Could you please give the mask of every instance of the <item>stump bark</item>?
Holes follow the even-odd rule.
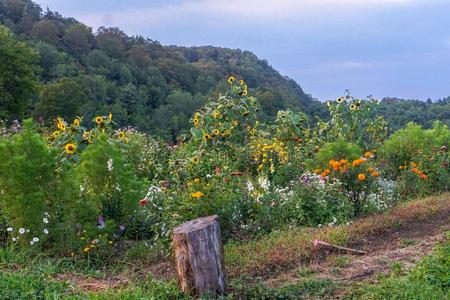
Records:
[[[196,296],[200,296],[206,294],[215,296],[226,293],[226,277],[224,264],[223,245],[221,236],[218,216],[215,215],[202,218],[195,219],[182,224],[175,228],[173,232],[173,242],[175,250],[175,259],[179,285],[184,293]]]

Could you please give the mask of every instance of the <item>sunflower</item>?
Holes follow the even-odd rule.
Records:
[[[361,173],[359,174],[358,175],[358,180],[360,181],[364,181],[366,178],[365,174]]]
[[[341,97],[340,97],[336,99],[337,104],[338,103],[341,103],[345,100]]]
[[[98,115],[95,119],[95,121],[98,125],[102,124],[104,120],[103,121],[103,117],[99,116]]]
[[[248,117],[249,113],[248,111],[244,111],[242,114],[242,116],[246,117],[247,115]]]
[[[326,102],[327,107],[331,107],[331,102],[329,101]]]
[[[75,153],[76,149],[76,145],[72,143],[70,143],[65,145],[65,152],[70,155],[73,155]]]
[[[118,133],[118,138],[122,140],[126,137],[125,132],[121,131]]]
[[[84,140],[88,140],[89,138],[90,133],[87,131],[85,131],[82,136]]]
[[[72,124],[74,127],[78,127],[80,124],[80,120],[77,118],[75,118]]]
[[[214,129],[213,132],[214,135],[216,136],[220,134],[220,131],[218,129]]]
[[[247,90],[243,90],[242,92],[242,96],[247,96],[248,92]]]
[[[228,83],[231,84],[235,81],[235,77],[234,76],[230,76],[228,79]]]
[[[62,122],[59,122],[57,125],[58,129],[62,130],[60,131],[65,131],[66,129],[66,124]]]
[[[211,138],[211,136],[207,133],[203,135],[203,139],[206,141],[210,140]]]
[[[199,125],[199,119],[198,118],[194,118],[193,121],[194,125],[197,126]]]
[[[357,102],[355,103],[356,107],[360,107],[361,103],[362,102]]]
[[[234,127],[238,125],[238,121],[237,120],[233,120],[231,123],[233,127],[234,125]]]
[[[245,81],[244,83],[244,80],[240,79],[242,80],[239,80],[239,83],[241,86],[244,85]]]
[[[357,108],[355,104],[351,104],[350,106],[350,110],[356,110],[356,108]]]
[[[197,164],[198,164],[200,160],[199,159],[198,157],[194,157],[191,159],[192,163]]]
[[[54,131],[51,136],[53,137],[51,138],[56,138],[60,135],[60,131]]]

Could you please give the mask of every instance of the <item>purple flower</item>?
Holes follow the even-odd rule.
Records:
[[[98,219],[98,228],[103,229],[105,226],[105,217],[102,215],[100,215]]]
[[[119,227],[120,231],[124,231],[125,229],[125,225],[121,224]]]

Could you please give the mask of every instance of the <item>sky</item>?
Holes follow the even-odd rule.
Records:
[[[43,9],[47,7],[67,17],[74,17],[96,30],[100,26],[117,26],[130,35],[139,35],[156,40],[165,45],[196,46],[211,45],[252,51],[260,58],[265,59],[279,72],[297,81],[305,92],[322,101],[342,96],[348,88],[354,96],[361,97],[371,95],[377,98],[392,97],[426,100],[430,97],[433,101],[450,95],[450,0],[224,0],[75,0],[37,0]]]

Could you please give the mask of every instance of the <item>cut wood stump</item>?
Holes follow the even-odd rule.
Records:
[[[223,245],[221,236],[218,216],[214,215],[206,217],[195,219],[182,224],[176,227],[173,232],[173,243],[175,251],[175,258],[178,281],[182,291],[187,294],[199,297],[205,294],[215,296],[226,293],[226,277],[224,264]]]

